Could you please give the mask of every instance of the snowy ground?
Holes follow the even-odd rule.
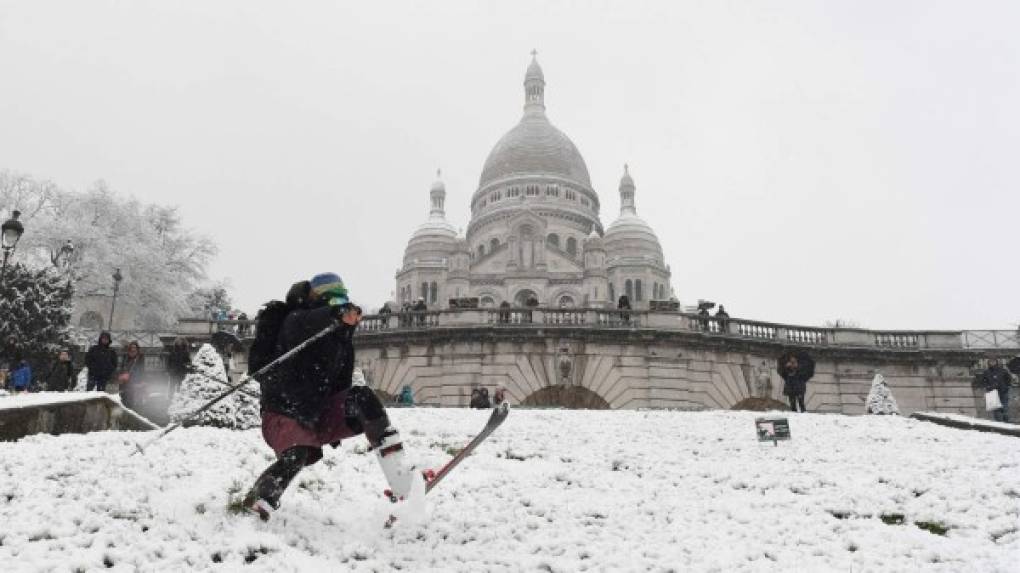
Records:
[[[153,434],[105,432],[88,435],[38,436],[0,445],[0,567],[5,571],[144,570],[411,571],[1016,571],[1020,553],[1020,438],[953,429],[904,418],[789,414],[793,439],[775,446],[756,442],[752,413],[516,410],[498,432],[427,498],[425,523],[408,516],[391,531],[381,527],[392,506],[379,495],[385,484],[361,437],[349,441],[299,476],[270,523],[225,513],[228,493],[248,485],[273,457],[257,433],[193,428],[171,433],[144,456],[129,456],[135,443]],[[485,423],[487,411],[424,409],[396,409],[391,414],[409,438],[410,451],[435,467]],[[918,526],[947,528],[943,536]]]

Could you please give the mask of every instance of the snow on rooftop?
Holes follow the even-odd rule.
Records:
[[[392,506],[380,495],[385,483],[362,437],[352,439],[298,476],[269,523],[225,512],[229,492],[246,488],[274,457],[256,430],[241,432],[204,428],[180,429],[149,448],[144,456],[129,456],[136,444],[154,433],[100,432],[87,435],[33,436],[14,443],[0,443],[0,560],[4,571],[131,569],[169,571],[236,570],[267,571],[831,571],[1014,571],[1020,551],[1020,439],[959,430],[895,416],[853,417],[789,413],[792,440],[777,444],[758,442],[750,412],[704,412],[515,410],[500,429],[427,498],[425,522],[401,521],[390,531],[381,527]],[[461,409],[409,408],[391,411],[411,454],[434,468],[483,426],[489,412]]]

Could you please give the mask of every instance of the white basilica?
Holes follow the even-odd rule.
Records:
[[[480,306],[495,307],[505,300],[518,307],[534,296],[543,307],[614,307],[619,296],[627,294],[633,308],[647,308],[650,300],[665,300],[671,297],[670,276],[659,241],[649,225],[636,214],[635,186],[626,166],[619,184],[621,214],[605,231],[599,218],[600,200],[591,183],[585,161],[571,140],[548,120],[544,98],[545,79],[534,54],[524,80],[525,96],[524,117],[496,143],[484,164],[478,187],[471,200],[471,218],[465,235],[461,237],[445,217],[445,187],[441,179],[432,184],[430,218],[414,232],[406,247],[402,267],[396,272],[397,302],[406,303],[423,298],[430,308],[445,308],[450,298],[478,297]]]

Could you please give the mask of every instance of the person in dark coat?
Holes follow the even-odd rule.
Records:
[[[123,403],[126,407],[134,409],[140,406],[144,395],[145,387],[145,360],[138,341],[130,341],[122,358],[120,367],[117,372],[116,377]]]
[[[361,308],[349,301],[347,290],[339,276],[333,273],[321,273],[307,282],[307,298],[295,297],[301,304],[283,320],[278,337],[278,350],[281,354],[293,349],[338,322],[340,326],[279,365],[276,374],[262,379],[262,436],[277,455],[277,460],[262,473],[242,501],[243,508],[267,521],[273,509],[278,509],[283,492],[303,467],[316,463],[323,456],[322,445],[338,446],[343,439],[364,433],[379,461],[394,499],[403,498],[409,493],[415,469],[405,461],[400,434],[390,423],[384,407],[374,392],[366,386],[353,384],[355,352],[352,339],[361,317]]]
[[[22,360],[23,355],[19,346],[17,337],[13,335],[9,335],[3,340],[3,344],[0,347],[0,388],[9,382],[10,374],[18,365]]]
[[[795,412],[799,411],[806,412],[805,403],[806,385],[808,381],[814,374],[814,362],[805,351],[785,352],[777,361],[777,371],[784,381],[783,394],[789,398],[790,409]]]
[[[509,301],[504,300],[499,304],[498,322],[502,324],[506,324],[510,322],[511,316],[511,306]]]
[[[117,368],[117,354],[111,347],[112,339],[110,333],[104,331],[99,336],[98,343],[90,348],[86,354],[85,365],[88,370],[87,390],[105,391],[107,385]]]
[[[724,306],[720,304],[718,309],[714,317],[716,318],[720,332],[728,332],[728,324],[730,316],[725,310]]]
[[[73,390],[76,382],[75,369],[69,350],[60,350],[52,362],[43,382],[44,387],[41,390],[55,392],[64,392]]]
[[[412,309],[416,313],[418,313],[416,317],[417,323],[421,326],[425,326],[426,318],[425,314],[427,310],[427,306],[425,302],[424,298],[418,298]]]
[[[169,380],[168,399],[172,399],[173,395],[178,391],[183,380],[192,369],[192,364],[190,354],[189,344],[186,338],[182,337],[177,337],[174,341],[167,358],[167,372]]]
[[[993,358],[989,360],[989,367],[980,375],[980,381],[986,392],[997,391],[999,396],[1000,401],[1003,407],[992,412],[994,421],[1008,422],[1008,400],[1009,388],[1012,381],[1012,378],[1008,370],[1001,365],[998,359]]]
[[[492,406],[489,397],[487,388],[473,388],[471,398],[469,404],[471,408],[480,409],[486,409]]]
[[[631,305],[628,295],[622,295],[618,298],[617,309],[623,311],[628,311],[632,309]],[[621,312],[620,314],[621,320],[625,322],[629,322],[630,314],[627,312]]]

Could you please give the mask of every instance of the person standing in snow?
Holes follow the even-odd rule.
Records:
[[[120,386],[120,391],[124,405],[133,409],[140,405],[144,390],[145,360],[137,341],[131,341],[128,345],[115,380]]]
[[[97,344],[92,346],[86,354],[85,365],[88,370],[87,390],[91,391],[95,389],[101,392],[105,391],[107,384],[117,368],[117,354],[111,347],[112,339],[109,332],[103,331],[100,335]]]
[[[806,385],[809,379],[814,375],[814,362],[804,351],[784,353],[777,362],[777,371],[784,381],[783,394],[789,398],[790,409],[796,413],[798,409],[802,413],[806,411],[805,405]]]
[[[288,302],[299,305],[282,321],[277,339],[277,350],[282,354],[300,345],[336,322],[340,323],[338,328],[280,364],[275,371],[262,379],[262,436],[278,457],[260,476],[241,502],[243,509],[256,514],[263,520],[268,520],[272,511],[279,508],[281,495],[301,469],[320,460],[323,456],[322,445],[338,446],[341,440],[364,433],[376,454],[394,497],[403,499],[410,491],[415,468],[405,462],[400,433],[391,425],[384,407],[373,391],[366,386],[353,384],[354,360],[353,334],[361,318],[361,309],[349,301],[347,289],[339,276],[333,273],[323,273],[293,287],[288,295]]]
[[[18,357],[13,362],[9,371],[9,381],[8,385],[14,392],[28,392],[32,381],[32,370],[27,360],[22,357]]]
[[[45,378],[43,390],[55,392],[65,392],[73,389],[75,384],[75,370],[70,353],[68,350],[61,350],[51,364],[50,369]]]
[[[994,421],[1008,422],[1008,400],[1009,388],[1012,381],[1011,375],[1000,363],[998,359],[993,358],[989,360],[989,366],[980,376],[980,381],[986,392],[997,391],[1002,407],[992,412]]]
[[[183,337],[177,337],[174,341],[167,358],[167,372],[169,380],[168,396],[168,400],[172,400],[173,395],[178,391],[182,382],[192,367],[189,346],[187,339]]]

